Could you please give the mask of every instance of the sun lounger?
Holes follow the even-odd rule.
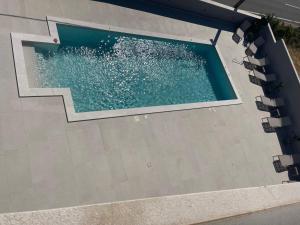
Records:
[[[272,117],[265,117],[267,118],[262,118],[262,125],[266,133],[267,132],[273,132],[276,130],[274,129],[280,128],[291,125],[291,121],[289,117],[278,117],[280,118]]]
[[[257,68],[262,67],[269,65],[270,62],[269,62],[268,58],[264,57],[264,58],[257,59],[253,57],[248,57],[248,61],[245,61],[243,62],[246,68],[250,70],[253,70]]]
[[[267,122],[270,126],[274,128],[278,128],[291,125],[291,121],[289,117],[282,117],[278,118],[272,117],[267,117],[262,119],[263,122]]]
[[[293,154],[289,155],[281,155],[273,156],[273,161],[279,161],[279,162],[281,166],[286,168],[290,166],[299,165],[300,165],[300,154]]]
[[[252,56],[256,54],[258,50],[258,48],[262,46],[265,42],[265,41],[262,37],[258,37],[254,42],[250,44],[248,48],[245,50],[245,54],[248,56]]]
[[[298,169],[297,167],[300,165],[300,155],[298,152],[297,154],[283,155],[277,155],[273,156],[273,165],[275,169],[276,172],[279,173],[286,171],[292,172],[292,173],[296,172],[296,175],[299,176]],[[292,168],[297,168],[296,170]]]
[[[276,75],[274,74],[266,74],[259,71],[255,69],[253,71],[254,77],[256,77],[256,78],[265,82],[271,82],[276,80]]]
[[[251,23],[247,20],[245,20],[240,26],[240,28],[239,26],[234,34],[233,33],[232,39],[238,44],[241,40],[242,39],[244,38],[245,34],[246,31],[251,27]]]
[[[274,115],[275,114],[279,115],[280,111],[278,111],[278,108],[284,106],[285,104],[283,98],[275,98],[271,99],[267,97],[263,96],[258,96],[254,99],[256,99],[256,104],[258,109],[263,111],[267,111]]]
[[[263,58],[257,59],[253,57],[248,57],[249,63],[253,64],[253,65],[261,67],[265,66],[269,64],[269,60],[265,57]]]
[[[263,96],[258,96],[255,98],[257,102],[261,102],[264,105],[270,107],[276,108],[281,107],[285,105],[283,98],[277,98],[271,99],[267,97]]]
[[[299,168],[300,164],[300,155],[298,152],[297,154],[285,155],[281,155],[273,156],[273,164],[276,172],[278,173],[286,171],[288,171],[288,175],[291,181],[299,181],[300,179],[300,172]]]

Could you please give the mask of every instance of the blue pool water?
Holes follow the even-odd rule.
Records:
[[[70,88],[76,112],[96,111],[166,105],[236,99],[236,96],[229,81],[219,57],[214,47],[209,45],[143,36],[100,30],[90,29],[57,24],[61,45],[57,48],[52,48],[48,45],[41,45],[35,46],[35,53],[37,57],[37,64],[39,71],[38,80],[40,87]]]

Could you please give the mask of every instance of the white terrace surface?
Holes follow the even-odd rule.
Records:
[[[48,35],[48,29],[45,21],[41,21],[0,15],[0,178],[0,212],[31,210],[158,196],[246,187],[280,183],[288,178],[286,174],[276,174],[272,164],[272,155],[282,153],[275,134],[264,134],[259,118],[268,115],[256,109],[254,97],[261,94],[261,88],[250,83],[245,69],[241,65],[231,62],[234,58],[242,60],[244,49],[241,45],[237,46],[231,39],[232,33],[222,30],[218,41],[218,45],[241,97],[243,103],[239,105],[227,106],[211,109],[202,109],[100,120],[72,123],[67,123],[62,97],[45,97],[19,98],[17,89],[10,36],[10,32],[19,32]],[[0,13],[44,19],[46,15],[103,23],[123,27],[205,39],[214,39],[218,29],[203,26],[148,13],[94,1],[81,0],[0,0]]]

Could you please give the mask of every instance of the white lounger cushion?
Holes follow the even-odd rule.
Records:
[[[249,55],[257,54],[255,53],[257,52],[259,47],[263,45],[265,42],[265,40],[261,37],[257,38],[254,42],[252,42],[246,50],[246,54]]]
[[[265,74],[254,69],[253,72],[255,77],[266,82],[275,81],[276,79],[276,75],[274,74]]]
[[[249,62],[254,65],[261,66],[265,66],[269,64],[269,60],[266,58],[257,59],[252,57],[248,57]]]
[[[242,29],[238,28],[236,31],[236,35],[240,38],[243,38],[244,36],[244,31]]]
[[[244,36],[245,31],[249,29],[251,25],[251,23],[247,20],[246,20],[239,26],[241,27],[238,27],[235,33],[239,38],[243,38]]]
[[[257,52],[258,48],[254,43],[251,43],[247,49],[246,51],[249,51],[250,50],[252,54],[255,54]]]
[[[291,121],[289,117],[273,118],[275,117],[268,117],[267,119],[270,126],[274,128],[288,126],[291,124]]]
[[[283,98],[279,98],[271,99],[267,97],[263,96],[260,96],[261,100],[261,102],[265,105],[273,107],[279,107],[284,105],[284,102]]]
[[[292,165],[299,164],[300,162],[300,154],[294,154],[290,155],[279,155],[278,157],[282,166],[285,167],[291,166]]]

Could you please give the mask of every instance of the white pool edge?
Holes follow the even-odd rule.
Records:
[[[212,45],[211,41],[202,40],[197,38],[169,35],[160,33],[137,30],[133,29],[123,28],[107,25],[62,18],[53,17],[47,16],[47,20],[49,31],[49,36],[18,33],[11,32],[11,36],[15,67],[18,86],[19,96],[23,97],[62,96],[64,101],[65,109],[68,121],[71,122],[98,119],[144,114],[175,111],[224,106],[240,104],[243,103],[233,82],[229,71],[217,45],[213,46],[215,47],[220,58],[229,80],[237,98],[238,99],[229,100],[206,102],[191,103],[185,104],[167,105],[125,109],[84,112],[79,113],[75,112],[74,104],[72,98],[70,88],[30,88],[27,75],[25,59],[22,42],[29,42],[55,44],[60,44],[60,40],[59,38],[56,23],[72,25],[89,28],[99,29],[126,33],[147,36],[163,38]]]

